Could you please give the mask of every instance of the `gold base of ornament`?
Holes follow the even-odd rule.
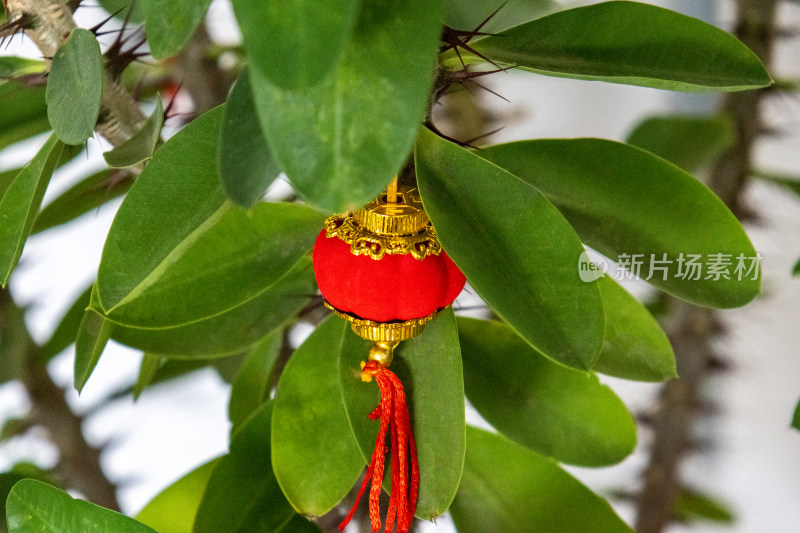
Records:
[[[351,323],[352,330],[361,337],[376,343],[397,343],[414,337],[420,333],[428,323],[441,313],[441,309],[425,317],[401,322],[378,322],[361,318],[339,310],[323,299],[325,306],[337,315]]]

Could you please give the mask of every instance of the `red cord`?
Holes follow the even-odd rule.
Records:
[[[374,377],[379,386],[381,395],[380,404],[367,416],[374,420],[380,418],[380,426],[374,450],[354,505],[339,527],[339,531],[343,531],[352,518],[368,483],[372,480],[369,496],[369,507],[372,532],[376,533],[380,528],[379,501],[382,486],[386,448],[386,436],[388,431],[390,438],[390,448],[392,467],[392,477],[389,507],[387,511],[385,532],[391,532],[397,520],[397,533],[407,533],[415,512],[419,485],[419,471],[415,440],[412,434],[403,386],[398,377],[385,367],[374,361],[369,361],[362,367],[362,376],[366,381]]]

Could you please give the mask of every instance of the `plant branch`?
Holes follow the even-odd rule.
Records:
[[[683,487],[680,469],[683,460],[695,443],[693,429],[703,402],[703,394],[706,382],[718,359],[711,346],[714,335],[719,331],[716,313],[708,309],[700,309],[675,299],[670,299],[671,317],[665,327],[675,352],[680,379],[668,382],[663,388],[657,413],[654,419],[650,462],[645,472],[643,488],[639,496],[636,529],[637,533],[661,533],[673,519],[675,500]],[[761,127],[759,105],[765,91],[732,92],[724,99],[723,112],[731,117],[735,125],[736,135],[734,144],[720,156],[710,174],[709,186],[740,219],[745,215],[739,199],[748,179],[753,146]],[[760,57],[766,65],[770,64],[774,30],[776,0],[738,0],[738,24],[735,32],[737,37]]]
[[[70,7],[61,0],[7,0],[10,21],[26,18],[27,22],[23,32],[32,39],[45,58],[52,58],[58,48],[69,36],[76,27]],[[106,69],[104,75],[101,108],[96,130],[114,146],[118,146],[130,138],[143,124],[146,119],[136,102],[118,80]]]
[[[64,391],[57,386],[48,373],[38,345],[32,339],[23,322],[9,320],[12,316],[22,315],[22,310],[15,304],[8,290],[0,290],[0,333],[7,335],[12,327],[17,328],[16,336],[25,340],[24,364],[19,377],[28,392],[31,408],[24,422],[29,427],[39,426],[45,429],[50,441],[59,449],[59,461],[53,473],[57,480],[66,488],[76,490],[94,503],[113,510],[119,510],[115,486],[102,471],[100,457],[101,450],[88,444],[82,433],[82,418],[71,410],[65,399]]]

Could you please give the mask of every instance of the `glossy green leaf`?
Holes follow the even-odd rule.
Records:
[[[140,522],[151,527],[161,533],[192,533],[196,514],[201,502],[203,494],[212,472],[219,462],[219,459],[215,459],[200,466],[187,474],[166,488],[150,501],[139,513],[135,518]]]
[[[292,355],[280,378],[276,395],[272,428],[272,462],[276,478],[288,500],[299,513],[318,517],[328,512],[344,498],[356,482],[364,467],[365,461],[351,429],[340,389],[339,370],[339,354],[367,353],[369,343],[352,334],[348,323],[331,314]]]
[[[319,527],[315,523],[304,517],[296,514],[280,531],[282,533],[317,533],[321,531]]]
[[[9,495],[6,506],[9,533],[98,533],[102,532],[127,533],[156,533],[153,529],[119,513],[106,509],[85,501],[74,499],[65,492],[45,483],[30,479],[25,479],[16,484]]]
[[[669,340],[661,327],[648,310],[622,287],[607,276],[598,281],[603,302],[606,320],[606,328],[603,348],[593,368],[596,372],[631,380],[656,382],[677,377],[675,356]]]
[[[37,60],[21,57],[11,56],[0,57],[0,80],[46,72],[46,63],[42,60]]]
[[[674,502],[674,512],[676,521],[683,523],[692,523],[700,520],[719,524],[732,525],[735,521],[735,515],[727,505],[707,495],[694,490],[683,488],[677,495]]]
[[[170,57],[178,53],[189,40],[203,19],[212,0],[141,0],[141,8],[144,13],[146,35],[152,56],[157,59],[162,59]]]
[[[94,34],[88,30],[77,28],[58,49],[53,57],[47,83],[46,95],[47,115],[53,130],[60,140],[66,144],[76,145],[84,143],[92,135],[99,115],[103,86],[103,61],[99,44]]]
[[[459,533],[511,532],[584,533],[591,532],[614,533],[632,533],[631,529],[615,514],[609,504],[563,470],[553,461],[504,438],[472,427],[467,427],[467,451],[463,479],[450,511]]]
[[[630,1],[612,1],[561,11],[502,32],[501,36],[491,36],[469,43],[480,53],[497,62],[514,65],[544,75],[611,82],[682,91],[734,91],[768,86],[773,82],[758,57],[733,36],[707,23],[660,7]]]
[[[279,532],[296,514],[284,497],[273,472],[270,460],[271,447],[270,440],[273,406],[271,402],[265,404],[252,415],[232,437],[229,453],[221,459],[211,475],[196,516],[193,533],[260,533]]]
[[[314,0],[295,0],[291,2],[280,0],[234,0],[233,5],[248,53],[250,64],[264,74],[274,86],[295,89],[319,84],[336,65],[353,30],[361,4],[361,0],[328,0],[321,2]]]
[[[226,203],[218,217],[213,217],[172,251],[118,303],[104,309],[109,318],[124,325],[148,328],[176,326],[190,323],[227,312],[257,297],[274,284],[311,248],[323,221],[318,213],[298,204],[262,203],[249,212]],[[97,278],[101,293],[104,286],[104,271],[102,265]],[[120,225],[109,234],[124,238],[124,226]]]
[[[124,171],[104,169],[87,177],[75,184],[42,208],[35,220],[32,233],[37,233],[71,221],[86,213],[94,211],[108,202],[126,193],[133,184],[133,175]]]
[[[582,369],[590,369],[602,347],[604,327],[602,301],[596,283],[583,283],[578,275],[577,262],[584,250],[579,238],[561,214],[537,189],[472,153],[438,137],[426,129],[421,129],[416,150],[416,168],[422,200],[444,247],[482,298],[525,339],[541,352],[564,364]]]
[[[560,210],[587,244],[607,256],[629,266],[653,285],[678,297],[700,305],[724,308],[743,306],[759,294],[760,281],[755,251],[741,225],[720,199],[705,186],[678,168],[643,150],[616,142],[597,139],[523,141],[493,146],[479,152],[481,156],[508,170],[542,191]]]
[[[559,4],[552,0],[508,0],[504,2],[496,0],[445,0],[445,24],[455,29],[468,31],[474,30],[494,12],[498,10],[480,29],[481,32],[492,33],[499,33],[506,29],[541,17],[559,10]]]
[[[166,143],[147,166],[118,212],[108,236],[98,274],[104,278],[100,283],[100,299],[104,310],[117,305],[175,249],[220,210],[226,200],[216,177],[215,155],[217,138],[224,107],[218,107],[206,113],[185,127]]]
[[[465,390],[470,402],[486,420],[507,437],[533,450],[565,463],[584,466],[600,466],[618,463],[633,451],[637,439],[634,419],[620,399],[594,376],[553,363],[536,352],[508,327],[500,322],[460,318],[458,328],[464,365]]]
[[[0,311],[0,385],[16,380],[24,380],[28,372],[30,348],[35,345],[31,338],[25,323],[24,310],[13,304],[10,298],[3,296],[4,301]]]
[[[6,171],[0,172],[0,200],[7,189],[21,171],[21,168],[15,168]]]
[[[677,165],[688,172],[693,173],[713,163],[718,156],[734,142],[733,122],[725,116],[713,116],[709,117],[665,115],[650,117],[638,124],[630,134],[626,142],[655,154]]]
[[[232,384],[228,412],[234,431],[255,411],[269,398],[270,380],[283,343],[283,334],[282,330],[276,330],[254,344],[247,355]]]
[[[800,403],[799,401],[794,412],[792,421],[791,426],[792,427],[798,430],[800,430]]]
[[[90,309],[85,311],[84,315],[79,328],[75,349],[74,376],[74,386],[80,394],[97,364],[109,339],[113,328],[113,324],[100,315]]]
[[[800,260],[799,258],[797,262],[794,266],[792,272],[793,276],[800,276]]]
[[[272,84],[255,68],[250,68],[254,97],[260,119],[273,154],[299,194],[318,207],[333,212],[344,212],[362,205],[376,196],[401,168],[408,157],[419,123],[423,120],[433,79],[435,58],[441,31],[441,0],[409,0],[387,4],[365,2],[356,27],[339,63],[325,80],[313,87],[294,90],[281,89]]]
[[[0,149],[50,129],[50,125],[47,116],[47,108],[45,100],[45,87],[29,87],[19,83],[9,82],[0,82],[0,107],[2,111],[0,115]]]
[[[50,179],[62,152],[63,144],[52,135],[31,161],[22,169],[8,186],[0,201],[0,286],[5,287],[20,258],[26,241],[29,235]]]
[[[245,68],[240,74],[227,100],[218,145],[218,168],[223,188],[230,199],[238,204],[248,208],[262,198],[270,184],[278,176],[280,169],[272,156],[261,128],[251,90],[248,72]]]
[[[131,347],[171,357],[192,358],[202,358],[226,356],[246,348],[280,326],[306,306],[316,290],[316,286],[310,259],[304,257],[283,277],[256,297],[224,313],[204,319],[173,327],[151,328],[138,328],[116,324],[112,333],[115,340]]]
[[[70,307],[61,319],[55,330],[51,336],[42,346],[40,350],[40,355],[44,361],[48,361],[60,353],[74,343],[77,337],[80,326],[84,316],[84,312],[88,306],[93,286],[92,284],[82,292]]]
[[[404,386],[418,453],[420,480],[416,516],[428,520],[434,520],[448,508],[454,497],[462,474],[465,442],[464,385],[461,367],[461,357],[455,318],[451,309],[447,309],[424,329],[419,336],[403,343],[397,350],[390,369],[400,377]],[[379,422],[371,420],[367,416],[379,403],[377,383],[363,383],[360,378],[360,362],[366,360],[367,349],[342,351],[340,355],[341,388],[351,426],[361,448],[365,463],[369,461],[375,445]]]
[[[122,168],[136,165],[150,158],[155,150],[159,140],[164,120],[162,100],[159,96],[156,100],[156,107],[151,115],[134,135],[124,143],[103,154],[105,161],[113,168]]]
[[[163,356],[156,354],[144,353],[142,359],[136,383],[135,383],[132,391],[134,400],[137,400],[146,387],[148,387],[152,382],[164,360]]]
[[[0,532],[7,533],[6,507],[5,503],[10,492],[15,484],[25,478],[27,476],[14,472],[5,472],[0,474],[0,502],[4,502],[0,507]]]
[[[119,324],[143,328],[174,327],[222,314],[257,297],[277,281],[310,249],[322,223],[322,216],[308,208],[297,204],[261,203],[249,212],[226,201],[216,171],[216,143],[222,110],[218,107],[192,123],[177,134],[156,153],[122,203],[109,232],[98,273],[98,298],[93,300],[92,307]]]

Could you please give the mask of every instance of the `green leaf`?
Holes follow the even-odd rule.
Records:
[[[470,43],[478,52],[497,62],[514,65],[544,75],[621,83],[663,89],[695,92],[743,90],[769,86],[772,80],[757,56],[733,36],[707,23],[660,7],[629,1],[613,1],[561,11],[502,32],[500,36],[490,36]],[[457,61],[451,51],[448,60],[453,63]]]
[[[8,186],[0,201],[0,285],[6,286],[13,270],[16,266],[22,253],[26,241],[29,235],[50,179],[62,152],[63,144],[52,135],[31,161],[22,169]]]
[[[321,531],[319,527],[315,523],[300,515],[296,514],[286,525],[284,528],[279,531],[282,533],[317,533]]]
[[[106,203],[126,193],[133,184],[133,176],[127,172],[104,169],[83,179],[64,192],[42,208],[35,220],[32,233],[37,233],[71,221],[102,206]]]
[[[135,518],[140,522],[155,529],[160,533],[192,533],[196,514],[201,502],[203,494],[212,472],[219,462],[219,459],[215,459],[200,466],[187,474],[165,489],[150,501],[139,513]]]
[[[46,63],[41,60],[35,60],[27,58],[14,56],[5,56],[0,58],[0,80],[24,76],[32,74],[39,74],[45,72],[46,68]]]
[[[270,384],[270,379],[279,356],[283,341],[283,331],[275,330],[252,346],[232,384],[228,412],[234,431],[255,411],[269,398]]]
[[[684,523],[692,523],[700,520],[713,523],[730,525],[735,522],[735,516],[728,506],[705,494],[690,489],[682,488],[676,496],[674,503],[674,511],[676,521]]]
[[[94,370],[111,335],[113,324],[102,316],[89,309],[85,311],[84,315],[79,328],[75,349],[74,378],[74,388],[80,393]]]
[[[456,493],[463,468],[465,440],[464,385],[461,367],[461,357],[455,318],[451,309],[447,309],[438,318],[431,322],[419,336],[401,344],[396,351],[391,370],[397,374],[404,386],[418,453],[420,480],[416,517],[433,521],[449,507]],[[367,349],[357,350],[341,350],[340,355],[340,368],[341,388],[351,426],[359,444],[365,462],[369,461],[375,445],[379,422],[371,420],[367,416],[379,403],[377,383],[364,384],[360,378],[360,362],[367,359]]]
[[[99,115],[103,86],[103,60],[99,44],[94,34],[88,30],[77,28],[58,49],[53,57],[47,83],[46,95],[47,115],[54,132],[63,143],[73,145],[83,144],[92,135]]]
[[[25,478],[27,476],[11,471],[13,472],[8,472],[0,473],[0,502],[4,502],[0,507],[0,532],[7,533],[6,507],[5,503],[10,492],[15,484]]]
[[[146,37],[153,57],[157,59],[162,59],[170,57],[178,53],[189,40],[203,19],[212,0],[141,0],[141,8],[144,12]]]
[[[673,163],[691,174],[713,163],[719,155],[734,142],[733,122],[726,116],[713,116],[709,117],[665,115],[650,117],[639,123],[630,134],[626,142],[634,146],[644,149]]]
[[[441,31],[441,0],[410,0],[386,4],[365,2],[356,27],[339,63],[325,80],[313,87],[286,91],[273,85],[256,68],[250,67],[251,82],[260,119],[273,154],[299,194],[323,210],[343,212],[359,207],[376,196],[402,167],[408,157],[419,123],[423,120],[433,79],[435,58]]]
[[[636,442],[636,429],[634,419],[620,399],[594,376],[558,365],[541,356],[501,322],[459,318],[458,329],[461,342],[466,393],[470,402],[486,420],[507,437],[533,450],[565,463],[584,466],[602,466],[618,463],[632,452]]]
[[[794,266],[792,272],[793,276],[800,276],[800,260],[799,258],[797,262]]]
[[[52,335],[42,346],[40,350],[40,355],[43,361],[49,361],[75,342],[84,316],[84,312],[89,304],[91,294],[93,287],[93,283],[81,293],[64,315]]]
[[[222,108],[217,108],[199,118],[173,137],[156,153],[122,203],[109,232],[98,273],[98,296],[92,307],[122,325],[146,328],[174,327],[222,314],[258,296],[276,282],[310,249],[322,223],[322,216],[308,208],[297,204],[261,203],[249,212],[225,201],[216,170],[216,148]]]
[[[98,532],[131,533],[156,533],[154,530],[128,517],[85,501],[74,499],[66,493],[50,485],[31,479],[25,479],[16,484],[9,495],[6,506],[9,533],[79,533]]]
[[[606,328],[603,348],[593,368],[596,372],[631,380],[656,382],[677,377],[675,356],[669,340],[663,330],[647,309],[622,287],[609,277],[598,280],[606,318]]]
[[[234,0],[233,5],[238,22],[241,29],[251,65],[258,70],[277,87],[295,89],[319,84],[336,65],[346,45],[355,25],[361,4],[361,0],[328,0],[324,2],[313,0],[296,0],[289,2],[278,0]]]
[[[102,309],[109,318],[123,325],[146,328],[174,327],[221,315],[257,298],[274,285],[310,250],[322,224],[322,216],[306,207],[296,204],[261,203],[250,211],[226,203],[217,214],[200,226],[174,249],[169,251],[144,279],[139,280],[122,300],[109,306],[109,300],[103,300],[95,309]],[[140,240],[138,236],[129,237],[126,232],[127,225],[114,222],[108,239],[117,238],[117,243],[126,240]],[[97,279],[101,297],[105,288],[113,291],[105,275],[109,272],[101,264]],[[131,249],[118,254],[119,248],[113,248],[111,252],[103,255],[103,261],[111,256],[116,264],[120,257],[130,255]],[[140,260],[149,259],[147,251],[141,250]],[[136,281],[132,276],[122,282]]]
[[[273,472],[269,459],[271,450],[270,440],[273,406],[271,401],[257,410],[232,437],[229,453],[221,459],[211,475],[196,517],[193,533],[254,533],[280,532],[296,514],[284,497]]]
[[[134,401],[138,399],[142,392],[151,384],[164,360],[163,356],[155,354],[144,353],[140,366],[138,377],[133,389],[133,397]]]
[[[499,9],[480,29],[481,32],[492,33],[500,33],[508,28],[527,22],[557,11],[561,8],[558,3],[552,0],[509,0],[505,2],[496,0],[445,0],[445,10],[444,21],[446,25],[458,30],[475,30],[488,17],[494,12]]]
[[[463,479],[450,511],[459,533],[484,533],[490,531],[522,532],[533,531],[567,533],[601,532],[606,533],[632,533],[631,529],[616,515],[607,502],[593,493],[552,461],[504,438],[472,427],[467,427],[467,452]]]
[[[11,82],[0,82],[0,107],[3,111],[0,115],[0,149],[50,129],[50,125],[47,116],[47,107],[45,101],[45,87],[29,87],[22,84]]]
[[[527,341],[539,351],[561,363],[581,369],[590,369],[602,347],[604,322],[601,297],[596,283],[582,283],[576,270],[579,257],[584,250],[578,237],[563,217],[538,190],[505,171],[422,128],[416,148],[416,170],[423,202],[444,247],[482,298]]]
[[[24,379],[28,372],[28,363],[29,351],[34,344],[29,333],[24,318],[24,311],[8,300],[0,309],[0,386],[10,381]]]
[[[223,188],[230,199],[244,207],[250,207],[263,197],[269,185],[278,176],[280,169],[272,156],[261,128],[251,90],[248,72],[245,68],[240,74],[227,100],[218,145],[218,166]]]
[[[136,165],[150,158],[155,150],[159,140],[164,118],[162,100],[159,96],[156,100],[156,107],[151,115],[134,135],[124,143],[103,154],[108,165],[114,168],[122,168]]]
[[[585,243],[621,264],[625,263],[653,285],[673,295],[699,305],[723,308],[743,306],[757,296],[760,289],[760,274],[757,268],[757,254],[739,222],[719,198],[704,185],[673,165],[643,150],[616,142],[597,139],[523,141],[493,146],[480,152],[481,156],[508,170],[542,191],[566,217]],[[713,274],[718,267],[720,275]],[[636,260],[640,267],[633,267]]]
[[[155,328],[138,328],[116,324],[113,333],[114,340],[135,348],[171,357],[192,358],[203,358],[225,356],[236,353],[246,348],[283,324],[305,307],[316,290],[316,286],[310,258],[304,257],[284,276],[258,296],[222,314],[178,326]]]
[[[287,499],[299,513],[318,517],[328,512],[344,498],[356,482],[362,472],[365,461],[351,429],[340,389],[339,370],[340,354],[359,353],[367,355],[369,343],[349,333],[349,323],[330,315],[292,355],[280,378],[276,395],[272,427],[272,462],[276,477]]]
[[[794,428],[800,430],[800,402],[798,402],[793,417],[791,425]]]

